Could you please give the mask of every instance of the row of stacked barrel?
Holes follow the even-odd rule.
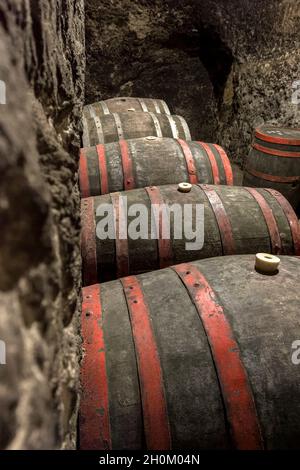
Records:
[[[260,188],[262,175],[271,174],[258,157],[261,147],[268,150],[263,155],[270,155],[269,149],[282,153],[293,151],[298,145],[283,141],[287,133],[274,136],[282,139],[273,146],[258,133],[259,145],[249,157],[245,178],[249,187],[234,186],[231,164],[223,148],[218,145],[192,140],[185,118],[171,115],[167,104],[163,100],[132,98],[116,98],[85,106],[83,119],[84,133],[80,161],[80,182],[82,201],[83,310],[82,325],[84,356],[82,367],[82,394],[79,429],[80,449],[205,449],[226,448],[249,449],[298,447],[300,435],[300,405],[298,384],[300,373],[291,360],[291,349],[298,326],[299,289],[296,284],[300,269],[300,237],[297,215],[282,192],[296,205],[294,180],[274,181],[276,185],[293,185],[273,187],[270,180]],[[184,206],[200,204],[204,209],[204,236],[202,245],[187,251],[186,244],[192,240],[183,232],[181,238],[174,238],[176,219],[171,220],[170,238],[163,238],[163,211],[159,212],[158,237],[127,237],[136,204],[142,204],[150,214],[154,205],[180,207],[184,218],[192,218],[192,214],[184,212]],[[265,277],[254,269],[253,254],[261,251],[281,256],[281,268],[275,276]],[[100,237],[97,229],[106,216],[100,207],[113,207],[114,216],[113,236]],[[288,178],[280,164],[274,166],[274,176]],[[263,128],[263,135],[274,137],[269,128]],[[122,223],[126,236],[120,236]],[[290,168],[296,162],[294,154]]]

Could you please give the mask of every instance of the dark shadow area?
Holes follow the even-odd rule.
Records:
[[[173,33],[164,45],[164,47],[181,50],[191,57],[200,57],[199,58],[207,71],[213,87],[215,97],[217,102],[220,103],[223,95],[225,85],[233,63],[233,56],[231,51],[221,39],[218,33],[211,27],[202,25],[185,34],[179,33]]]

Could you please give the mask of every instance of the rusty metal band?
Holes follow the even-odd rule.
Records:
[[[152,99],[152,101],[155,111],[157,114],[161,114],[161,113],[158,103],[156,99]]]
[[[133,173],[133,165],[129,149],[128,144],[126,140],[121,140],[120,139],[119,144],[121,155],[122,165],[124,184],[124,189],[126,190],[130,190],[135,188],[135,183]]]
[[[129,252],[127,234],[127,211],[124,206],[124,202],[121,193],[117,192],[115,193],[111,193],[110,195],[112,202],[114,211],[115,231],[115,241],[116,255],[117,277],[121,277],[129,275]]]
[[[104,143],[104,137],[102,125],[101,120],[102,119],[97,116],[94,116],[94,121],[96,128],[98,140],[98,143]]]
[[[81,219],[82,223],[81,236],[81,251],[82,255],[83,271],[83,281],[84,285],[91,285],[97,283],[97,264],[96,241],[96,227],[95,222],[94,199],[93,197],[89,197],[81,200]]]
[[[272,149],[268,148],[256,143],[253,143],[252,146],[254,149],[259,151],[265,154],[268,154],[274,156],[290,158],[299,158],[300,156],[300,152],[289,152],[281,151],[276,149]]]
[[[151,322],[149,310],[145,300],[141,286],[138,279],[134,276],[121,279],[127,302],[136,354],[138,368],[143,414],[144,430],[147,450],[171,450],[171,440],[166,400],[165,395],[162,371],[159,356]]]
[[[107,103],[104,101],[100,101],[99,103],[102,109],[104,115],[106,115],[110,114],[110,113]]]
[[[169,122],[172,134],[172,136],[174,139],[178,139],[179,137],[179,133],[173,116],[171,115],[166,115],[167,118]]]
[[[199,184],[198,186],[202,189],[207,197],[216,218],[219,229],[223,252],[224,255],[231,255],[236,253],[235,241],[234,240],[232,228],[227,214],[224,206],[220,197],[215,190],[211,187],[207,185],[203,185]]]
[[[83,147],[90,147],[90,140],[88,124],[87,120],[85,116],[82,117],[83,128],[83,132],[82,137]]]
[[[112,449],[109,409],[108,382],[106,366],[106,357],[103,326],[102,310],[100,296],[100,285],[94,285],[83,288],[82,321],[82,331],[84,355],[81,368],[81,379],[82,393],[79,416],[80,450],[108,450]]]
[[[220,179],[218,165],[214,154],[209,145],[203,142],[198,141],[197,143],[204,149],[207,156],[209,160],[212,172],[213,178],[213,183],[219,185],[220,183]]]
[[[160,102],[164,111],[164,114],[166,114],[170,115],[171,113],[168,106],[164,100],[160,100]]]
[[[157,234],[158,242],[158,254],[159,258],[160,268],[164,268],[172,264],[173,258],[172,246],[170,237],[168,238],[163,238],[164,230],[163,222],[169,218],[167,217],[165,219],[164,214],[167,216],[164,212],[166,210],[164,202],[158,187],[152,186],[150,187],[146,187],[145,190],[149,197],[151,204],[158,206],[159,213],[158,229],[159,233]]]
[[[142,98],[137,98],[138,101],[141,107],[143,112],[148,112],[148,110],[147,106]]]
[[[84,149],[83,147],[80,151],[79,172],[79,178],[81,197],[85,198],[90,196],[90,189],[88,173],[87,157]]]
[[[182,126],[184,132],[185,138],[186,141],[190,141],[192,140],[189,128],[187,123],[183,117],[181,116],[177,116]]]
[[[268,188],[264,188],[264,190],[270,193],[277,201],[281,207],[286,217],[289,224],[292,236],[294,247],[294,255],[300,255],[300,225],[297,216],[292,207],[285,197],[277,191],[273,189]]]
[[[124,139],[124,135],[121,120],[119,114],[115,113],[112,113],[113,118],[115,122],[117,132],[119,140],[123,140]]]
[[[162,137],[162,132],[161,128],[160,123],[157,117],[154,113],[150,112],[149,113],[149,114],[151,117],[155,127],[157,137]]]
[[[214,291],[202,273],[193,264],[184,264],[172,267],[184,284],[196,308],[206,333],[219,382],[225,408],[226,416],[229,426],[233,443],[237,450],[256,450],[263,449],[263,443],[255,404],[246,369],[243,364],[239,347],[234,338],[234,333],[216,296]]]
[[[251,175],[264,180],[272,182],[283,183],[291,183],[300,181],[300,176],[278,176],[266,174],[250,168],[246,166],[245,171],[247,172]]]
[[[100,144],[96,146],[96,148],[98,159],[98,163],[100,178],[100,182],[101,194],[106,194],[109,192],[108,183],[108,178],[107,165],[105,151],[105,146],[104,144]]]
[[[294,146],[292,145],[296,146],[300,145],[300,140],[294,139],[283,138],[276,136],[270,136],[259,131],[261,130],[257,129],[255,131],[255,135],[257,138],[266,142]]]
[[[200,181],[198,181],[197,172],[194,160],[194,157],[187,142],[181,139],[176,139],[179,144],[182,150],[186,162],[187,172],[188,170],[189,182],[192,184],[196,184]]]
[[[225,170],[226,181],[227,185],[233,185],[233,173],[230,161],[226,153],[222,147],[216,144],[212,144],[214,147],[218,152],[221,158],[223,164],[224,172]]]
[[[253,188],[244,187],[244,189],[249,192],[258,204],[264,217],[268,229],[272,251],[273,254],[282,254],[282,242],[278,226],[272,210],[268,204],[266,200],[259,191]]]

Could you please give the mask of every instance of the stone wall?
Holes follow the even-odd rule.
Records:
[[[232,0],[227,7],[225,3],[220,5],[219,15],[222,19],[220,33],[224,39],[230,46],[235,59],[225,87],[223,97],[219,111],[219,124],[218,138],[229,151],[233,159],[241,163],[245,161],[251,139],[253,128],[264,123],[286,126],[299,127],[300,123],[300,104],[293,104],[292,97],[294,92],[293,83],[300,80],[300,0],[276,0],[270,1],[260,0],[244,1]]]
[[[300,126],[299,106],[291,103],[292,83],[300,78],[300,49],[299,45],[300,31],[300,1],[295,0],[183,0],[178,3],[173,0],[88,0],[86,4],[86,36],[89,47],[87,51],[87,70],[86,103],[118,95],[136,95],[166,99],[174,113],[182,114],[189,122],[194,138],[218,142],[225,146],[234,161],[242,163],[248,151],[252,130],[255,125],[266,122]]]
[[[192,9],[183,2],[159,1],[103,0],[88,0],[86,4],[86,42],[93,45],[87,50],[86,103],[110,97],[126,95],[162,98],[166,100],[174,114],[181,114],[189,121],[192,135],[209,139],[210,135],[217,130],[216,114],[217,108],[212,84],[205,67],[198,58],[199,50],[197,29],[193,26]]]
[[[76,426],[79,392],[79,361],[80,353],[79,320],[80,302],[79,201],[77,175],[80,123],[84,89],[85,54],[84,47],[84,15],[83,0],[7,0],[0,5],[0,79],[6,83],[6,104],[0,104],[0,338],[6,345],[6,365],[0,365],[0,449],[15,449],[74,448],[76,441]]]

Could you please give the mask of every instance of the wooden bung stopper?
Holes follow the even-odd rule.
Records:
[[[255,264],[255,268],[262,273],[266,273],[268,274],[277,272],[280,264],[280,259],[276,256],[270,254],[264,253],[257,253],[256,256]]]

